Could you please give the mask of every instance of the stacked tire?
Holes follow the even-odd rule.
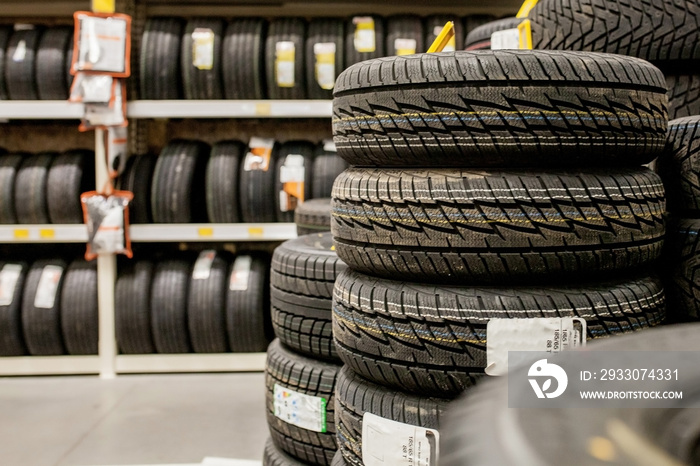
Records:
[[[351,67],[339,77],[334,93],[333,131],[339,154],[354,166],[337,178],[333,191],[331,230],[338,255],[349,267],[336,280],[333,308],[333,333],[338,354],[345,364],[337,382],[336,414],[339,448],[346,463],[360,465],[373,455],[392,465],[401,462],[401,436],[414,438],[413,452],[421,451],[422,462],[436,463],[442,417],[448,402],[505,363],[490,356],[491,349],[515,349],[525,341],[546,351],[546,341],[534,341],[527,329],[546,320],[586,322],[581,340],[609,337],[653,326],[664,320],[664,294],[660,282],[645,268],[659,258],[664,236],[665,197],[661,179],[643,166],[663,151],[668,123],[664,77],[658,69],[640,59],[602,54],[552,51],[486,51],[446,53],[371,60]],[[514,329],[513,333],[488,331],[498,324]]]
[[[345,267],[335,253],[331,234],[327,232],[302,236],[285,242],[276,249],[272,257],[270,286],[272,325],[277,338],[269,347],[266,368],[266,398],[267,418],[271,437],[265,449],[263,465],[331,465],[337,450],[335,408],[335,391],[340,365],[332,334],[332,297],[335,278]]]

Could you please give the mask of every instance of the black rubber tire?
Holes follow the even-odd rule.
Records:
[[[169,17],[154,17],[147,20],[141,43],[139,71],[140,89],[140,98],[148,100],[178,99],[182,97],[182,90],[180,60],[180,54],[181,44],[184,27],[184,22],[181,18]]]
[[[279,150],[279,144],[275,144],[266,170],[260,170],[256,169],[248,170],[245,169],[245,161],[247,157],[255,157],[250,152],[246,151],[240,171],[239,182],[239,198],[241,210],[241,218],[244,223],[267,223],[276,221],[276,202],[275,181],[277,178],[276,169]]]
[[[667,129],[666,84],[662,73],[647,62],[635,58],[589,53],[550,51],[501,50],[429,54],[379,59],[355,65],[341,74],[336,84],[333,106],[333,131],[338,153],[353,165],[393,166],[530,167],[638,165],[652,161],[662,150]]]
[[[226,328],[231,352],[263,352],[273,337],[272,326],[270,319],[269,275],[269,258],[256,254],[239,254],[229,268],[226,292]],[[233,275],[236,270],[237,261],[248,260],[244,257],[250,257],[250,269],[244,289],[231,289],[235,278]]]
[[[345,26],[343,20],[335,18],[315,18],[308,24],[308,35],[306,39],[306,70],[307,98],[312,99],[332,99],[332,90],[322,88],[317,79],[316,72],[316,61],[314,49],[315,44],[320,43],[335,43],[335,76],[337,77],[343,69],[345,61],[344,56],[344,30]]]
[[[0,305],[0,356],[22,356],[27,354],[27,349],[24,340],[22,329],[21,308],[22,310],[22,296],[24,284],[28,269],[27,263],[19,262],[5,262],[0,265],[0,271],[4,266],[9,266],[18,268],[19,274],[9,304],[4,305]]]
[[[150,354],[155,352],[155,348],[151,328],[151,289],[154,272],[154,263],[148,260],[139,260],[124,265],[117,279],[115,293],[115,315],[116,335],[118,347],[122,354]]]
[[[496,16],[491,15],[479,14],[474,15],[470,15],[464,18],[464,30],[467,35],[472,31],[478,27],[482,25],[487,23],[492,22],[498,19]]]
[[[0,154],[0,224],[13,224],[17,223],[17,218],[15,210],[15,186],[16,178],[23,160],[29,156],[26,154]]]
[[[51,224],[84,224],[84,218],[80,198],[81,194],[94,188],[95,184],[94,177],[94,155],[91,151],[81,150],[73,150],[54,157],[48,172],[46,198],[48,214]]]
[[[185,260],[165,260],[156,264],[151,288],[151,325],[154,344],[158,353],[189,353],[191,349],[187,319],[188,288],[192,267],[192,262]]]
[[[65,65],[64,72],[65,80],[69,94],[72,87],[73,79],[73,75],[71,74],[73,57],[74,47],[74,37],[66,43],[65,56]]]
[[[6,51],[12,31],[12,26],[0,26],[0,100],[8,100],[9,96],[7,90],[5,74],[6,59],[7,55]]]
[[[436,39],[437,35],[436,32],[440,32],[447,22],[451,21],[454,23],[455,39],[455,50],[463,50],[465,35],[462,21],[459,17],[452,15],[435,15],[425,18],[425,32],[424,47],[426,52]],[[448,49],[442,51],[453,51]]]
[[[484,24],[472,30],[467,36],[465,42],[465,50],[491,50],[491,37],[494,32],[517,28],[523,19],[515,17],[508,17]]]
[[[395,46],[396,39],[407,39],[416,41],[415,53],[421,53],[425,52],[425,48],[424,41],[425,37],[422,20],[419,16],[409,15],[397,15],[386,18],[386,28],[387,32],[385,49],[387,56],[392,56],[397,55],[398,51]]]
[[[374,15],[359,15],[350,18],[346,21],[345,34],[345,69],[354,64],[367,60],[386,56],[385,47],[384,18]],[[371,16],[374,22],[375,40],[375,52],[360,52],[356,49],[354,40],[356,27],[353,22],[355,18],[362,17]]]
[[[268,424],[272,440],[277,447],[288,454],[306,463],[316,465],[329,465],[337,449],[336,445],[335,412],[334,394],[336,379],[340,366],[300,356],[284,348],[279,341],[275,340],[270,345],[267,352],[266,375],[266,407]],[[326,432],[315,432],[286,422],[275,416],[274,403],[274,388],[275,384],[305,395],[324,398],[326,402]]]
[[[676,119],[694,115],[700,115],[700,74],[686,75],[671,74],[667,73],[666,79],[668,90],[668,97],[669,101],[668,105],[669,115],[669,119]]]
[[[657,170],[664,182],[666,189],[668,210],[678,215],[695,217],[700,213],[700,115],[673,120],[669,124],[667,151],[657,160]]]
[[[659,258],[663,241],[665,204],[663,185],[659,176],[645,167],[631,169],[560,171],[464,171],[456,169],[411,170],[351,168],[341,175],[334,185],[331,228],[339,257],[350,267],[362,272],[387,278],[444,283],[537,283],[593,276],[616,275],[619,270],[635,268]]]
[[[265,444],[262,463],[263,466],[303,466],[308,463],[303,463],[288,455],[278,448],[275,445],[271,438],[268,438]]]
[[[227,273],[229,266],[229,262],[224,254],[205,250],[200,253],[200,259],[204,255],[213,255],[209,276],[205,278],[195,278],[196,264],[190,277],[187,310],[189,335],[194,352],[199,353],[221,353],[228,352],[229,346],[227,340],[225,305],[227,281]]]
[[[199,141],[191,141],[177,140],[171,142],[164,148],[159,156],[154,169],[151,197],[151,210],[154,223],[202,223],[207,221],[205,186],[204,182],[207,162],[209,157],[209,146]]]
[[[5,54],[5,81],[9,99],[12,100],[38,100],[38,96],[36,84],[36,55],[40,37],[43,31],[41,28],[15,30],[10,37]],[[15,61],[15,55],[21,43],[24,43],[24,51],[22,60]]]
[[[329,152],[324,149],[324,144],[322,143],[317,146],[313,169],[312,180],[312,199],[321,198],[326,198],[331,197],[332,187],[335,180],[348,166],[347,162],[337,155],[337,152]]]
[[[652,61],[700,59],[700,3],[696,0],[641,0],[632,2],[628,0],[614,0],[602,2],[595,0],[542,0],[528,14],[531,23],[533,48],[599,52],[632,56]]]
[[[97,284],[97,271],[96,262],[88,262],[81,258],[73,261],[66,270],[63,282],[60,301],[62,334],[67,352],[71,355],[98,355],[98,307]]]
[[[39,260],[34,262],[29,269],[25,282],[22,300],[22,324],[24,340],[30,355],[35,356],[49,356],[66,354],[61,331],[61,312],[60,308],[62,283],[65,276],[66,263],[58,258],[51,260]],[[45,266],[55,266],[63,268],[63,272],[58,283],[53,307],[49,309],[35,307],[35,297],[43,270]]]
[[[272,260],[271,273],[271,303],[272,323],[276,336],[288,347],[299,353],[315,358],[338,361],[338,355],[333,341],[332,326],[332,308],[333,288],[337,275],[347,267],[340,261],[334,251],[332,235],[328,232],[319,234],[311,234],[287,241],[275,249]]]
[[[228,24],[223,41],[222,56],[222,72],[223,90],[225,98],[239,100],[246,99],[257,100],[264,99],[266,95],[266,88],[262,78],[265,74],[264,45],[267,32],[267,24],[265,20],[258,18],[236,18]]]
[[[347,464],[358,466],[362,466],[362,425],[364,413],[370,413],[394,421],[427,428],[435,429],[439,431],[448,407],[448,401],[443,399],[423,397],[408,394],[378,385],[366,380],[354,373],[347,367],[343,367],[339,372],[336,384],[336,423],[338,442],[338,448]]]
[[[224,141],[213,145],[207,166],[205,182],[206,188],[206,202],[209,221],[213,223],[239,223],[241,219],[239,200],[239,183],[241,164],[246,149],[242,142],[235,141]]]
[[[472,386],[483,373],[486,363],[486,325],[491,318],[581,317],[587,320],[588,340],[629,332],[656,325],[665,318],[663,287],[657,278],[642,277],[572,286],[521,287],[499,286],[490,287],[434,286],[375,278],[348,270],[340,274],[336,282],[333,312],[333,333],[340,358],[354,371],[379,384],[418,393],[437,396],[453,396]]]
[[[49,167],[58,154],[48,153],[43,153],[35,155],[26,156],[17,173],[15,180],[14,192],[15,210],[18,223],[23,224],[49,224],[49,216],[46,196],[47,192],[47,182]]]
[[[68,65],[66,52],[69,45],[73,46],[73,27],[53,27],[46,30],[42,35],[38,46],[36,58],[36,83],[38,98],[42,100],[67,100],[69,96],[69,84],[66,80],[65,70]]]
[[[277,18],[270,21],[268,34],[266,39],[265,56],[267,95],[270,99],[306,99],[305,58],[306,22],[300,18]],[[288,41],[294,43],[295,49],[294,72],[294,87],[281,87],[277,85],[276,70],[276,43]]]
[[[152,222],[153,218],[151,210],[151,200],[153,180],[153,175],[157,160],[157,156],[153,154],[134,155],[128,159],[126,167],[118,182],[119,189],[130,191],[135,195],[129,205],[130,224],[147,224]]]
[[[700,243],[698,235],[700,235],[700,219],[681,219],[672,223],[669,228],[664,257],[665,258],[667,275],[669,279],[666,284],[669,305],[668,309],[669,319],[675,322],[693,320],[698,320],[700,316]]]
[[[184,31],[181,43],[181,62],[183,89],[185,99],[218,100],[223,98],[221,50],[221,43],[225,25],[223,20],[215,18],[193,18],[188,21]],[[214,35],[213,50],[213,61],[211,69],[199,69],[193,65],[193,47],[194,43],[192,35],[196,29],[210,29]]]
[[[294,221],[296,224],[298,236],[317,233],[330,232],[331,218],[331,198],[322,198],[309,200],[298,206],[294,213]]]
[[[301,204],[306,200],[312,198],[312,183],[314,162],[315,148],[314,144],[306,141],[291,141],[283,144],[280,148],[277,161],[275,183],[276,218],[278,222],[290,223],[294,221],[294,211],[297,203]],[[290,156],[298,156],[300,154],[304,160],[304,198],[290,202],[294,205],[286,205],[287,211],[282,211],[283,207],[281,197],[285,185],[282,183],[283,169],[287,164],[287,158]]]
[[[581,458],[588,464],[605,464],[609,462],[594,455],[594,439],[607,439],[604,433],[613,431],[613,423],[623,424],[626,438],[644,439],[635,455],[628,453],[632,442],[618,449],[620,442],[613,440],[611,451],[618,453],[612,463],[623,464],[640,464],[639,457],[658,458],[666,455],[667,460],[657,463],[678,464],[698,464],[700,457],[697,441],[700,434],[696,407],[699,399],[700,372],[684,371],[683,378],[673,384],[657,383],[654,389],[680,391],[684,394],[678,408],[654,409],[658,404],[657,400],[640,399],[633,408],[617,408],[610,404],[603,408],[571,409],[515,409],[509,407],[509,397],[514,395],[507,376],[492,378],[471,391],[462,399],[452,404],[445,419],[442,440],[443,454],[439,461],[441,466],[531,464],[549,466],[561,464],[564,457]],[[598,342],[589,346],[587,353],[599,351],[619,352],[648,351],[700,351],[700,323],[666,327]],[[580,357],[578,366],[568,358],[566,368],[569,375],[592,366],[587,357]],[[557,364],[564,355],[548,357],[548,363]]]

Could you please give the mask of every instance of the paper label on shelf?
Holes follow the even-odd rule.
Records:
[[[210,277],[211,270],[214,260],[216,256],[216,251],[212,250],[205,250],[200,253],[195,263],[192,276],[194,280],[204,280]]]
[[[13,62],[19,63],[24,61],[26,56],[27,51],[26,42],[25,40],[20,40],[17,45],[12,57]]]
[[[399,56],[406,55],[411,55],[416,53],[417,41],[414,39],[398,38],[394,42],[395,55]]]
[[[314,44],[315,64],[315,70],[316,80],[320,87],[325,90],[331,90],[334,88],[336,77],[335,61],[336,47],[335,43],[329,42],[331,43],[318,43]]]
[[[276,78],[277,86],[287,88],[295,86],[295,44],[291,41],[281,41],[276,43],[276,57],[275,62]]]
[[[519,49],[520,45],[520,31],[516,28],[493,32],[491,36],[491,50],[514,49]]]
[[[233,266],[229,284],[229,290],[234,291],[247,291],[248,289],[249,279],[252,262],[252,256],[238,256],[235,260]]]
[[[335,142],[331,139],[328,139],[323,141],[323,150],[326,152],[337,152],[337,150]]]
[[[270,138],[261,138],[253,137],[249,143],[249,150],[244,160],[244,171],[252,171],[256,170],[267,171],[269,168],[270,160],[274,146],[275,140]]]
[[[63,267],[52,265],[48,265],[43,268],[36,291],[34,302],[34,307],[50,309],[54,307],[59,282],[63,273]]]
[[[354,46],[357,52],[365,52],[370,53],[376,51],[376,40],[374,19],[371,17],[353,17],[353,24],[355,25],[354,42]]]
[[[196,28],[192,33],[193,46],[192,55],[192,63],[195,68],[202,70],[210,70],[213,68],[214,60],[214,50],[215,34],[211,29],[205,28]]]
[[[16,285],[22,271],[22,267],[17,264],[5,264],[0,272],[0,306],[7,306],[12,303],[14,296]]]
[[[437,466],[439,457],[439,431],[394,421],[369,413],[364,413],[362,423],[362,460],[365,466]]]
[[[288,423],[307,430],[324,433],[327,431],[326,414],[326,408],[327,400],[323,398],[304,394],[297,392],[285,387],[275,384],[274,389],[274,412],[276,417]]]
[[[555,353],[578,348],[586,345],[586,321],[580,318],[566,317],[553,317],[551,318],[491,318],[487,324],[487,361],[486,374],[495,376],[507,374],[508,368],[508,351],[533,351]]]
[[[442,51],[445,52],[454,52],[456,49],[456,39],[454,35],[453,37],[451,37],[447,44],[443,49]],[[444,26],[435,26],[433,31],[433,35],[437,38],[440,34],[441,33]]]

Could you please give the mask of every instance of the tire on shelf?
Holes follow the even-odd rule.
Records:
[[[172,17],[154,17],[147,20],[142,39],[139,57],[139,82],[140,98],[148,100],[174,100],[182,97],[182,89],[180,59],[180,53],[184,24],[183,19]]]
[[[129,205],[130,224],[147,224],[152,222],[153,218],[151,208],[151,200],[153,180],[153,176],[157,160],[157,156],[153,154],[145,154],[131,156],[127,162],[126,167],[119,179],[118,184],[119,189],[130,191],[135,195]]]
[[[61,327],[61,312],[60,308],[62,283],[65,276],[66,262],[59,259],[43,259],[34,262],[30,267],[26,277],[22,299],[22,324],[24,340],[30,355],[35,356],[49,356],[65,354],[65,347],[63,341]],[[50,267],[46,271],[46,278],[41,282],[46,267]],[[51,292],[55,288],[55,294]],[[38,285],[42,285],[41,290]]]
[[[62,337],[68,354],[73,355],[98,355],[98,308],[97,285],[97,268],[95,262],[88,262],[81,258],[73,261],[65,271],[60,300]]]
[[[444,26],[450,21],[454,23],[454,45],[449,44],[443,51],[448,52],[448,51],[463,50],[465,35],[462,20],[460,17],[452,15],[433,15],[425,18],[425,32],[424,47],[426,52],[436,39]]]
[[[69,83],[66,79],[65,69],[68,65],[66,52],[68,46],[73,46],[73,27],[50,27],[41,36],[36,54],[36,83],[38,98],[42,100],[67,100],[69,96]]]
[[[225,25],[223,19],[213,18],[192,18],[187,22],[181,43],[181,58],[182,80],[185,99],[218,100],[223,98],[223,88],[221,80],[222,71],[221,52],[221,43]],[[201,39],[196,39],[194,35],[202,35]],[[212,42],[208,47],[205,42]],[[199,45],[198,40],[205,43]]]
[[[276,197],[275,186],[277,161],[280,145],[275,143],[268,163],[259,163],[259,156],[253,154],[247,150],[241,166],[239,182],[239,196],[241,211],[241,218],[244,223],[267,223],[276,221]]]
[[[384,18],[376,15],[358,15],[347,19],[345,29],[345,69],[356,63],[367,60],[385,56],[385,45]],[[362,24],[368,24],[364,19],[371,19],[373,26],[366,31],[373,30],[375,34],[367,33],[360,33],[367,36],[361,36],[357,33],[362,30]],[[364,42],[362,38],[368,36],[374,39],[373,45],[371,40]],[[372,51],[371,45],[375,46]]]
[[[669,304],[669,319],[676,322],[681,321],[696,320],[700,318],[700,270],[698,266],[700,255],[700,244],[698,238],[700,231],[700,219],[680,219],[669,226],[665,256],[667,272],[670,279],[667,283],[667,293]]]
[[[669,119],[675,119],[695,115],[700,115],[700,74],[672,74],[666,73],[666,80],[668,89],[669,109]]]
[[[339,260],[333,248],[333,239],[330,232],[303,236],[285,242],[274,250],[271,269],[271,301],[272,323],[275,333],[282,343],[297,352],[318,359],[338,360],[338,355],[333,341],[332,326],[332,306],[333,288],[337,275],[345,268],[345,264]]]
[[[360,63],[342,73],[336,84],[333,105],[333,131],[338,153],[352,165],[392,166],[529,167],[639,165],[653,160],[663,149],[668,121],[666,111],[666,83],[662,73],[651,64],[635,58],[592,53],[534,50],[496,50],[389,57]]]
[[[189,290],[188,288],[192,265],[189,260],[165,260],[157,263],[153,273],[153,280],[151,288],[151,325],[154,344],[158,353],[189,353],[191,349],[187,320],[187,306]]]
[[[223,40],[222,67],[223,92],[226,99],[241,100],[260,100],[266,97],[265,81],[261,77],[265,76],[265,63],[264,50],[267,31],[267,22],[260,18],[236,18],[228,24]]]
[[[259,254],[243,253],[237,256],[231,265],[228,275],[225,310],[226,318],[226,326],[231,352],[264,352],[272,337],[272,331],[270,319],[269,276],[269,259]]]
[[[477,14],[475,15],[470,15],[464,18],[464,30],[467,35],[472,31],[478,27],[484,24],[498,20],[497,16],[481,14]]]
[[[299,461],[283,452],[283,451],[276,447],[271,438],[268,438],[265,443],[262,464],[264,466],[303,466],[307,464]]]
[[[267,90],[268,99],[307,99],[306,91],[305,68],[305,44],[307,24],[302,18],[277,18],[270,21],[268,35],[266,39],[265,54]],[[279,43],[293,43],[293,63],[287,60],[277,60]],[[278,77],[279,64],[284,64],[282,69],[284,74]],[[286,50],[281,53],[290,52]]]
[[[340,366],[326,362],[319,361],[295,354],[282,346],[278,339],[270,344],[267,353],[267,359],[265,375],[267,420],[272,440],[276,446],[286,453],[306,463],[316,465],[329,465],[337,449],[336,442],[334,392],[337,376]],[[276,389],[290,391],[308,396],[325,399],[325,404],[318,399],[321,414],[312,430],[287,422],[281,417],[285,415],[275,409]]]
[[[49,170],[52,163],[58,155],[54,153],[43,153],[24,157],[24,161],[20,166],[15,179],[14,190],[15,211],[18,224],[49,224],[49,215],[47,201],[47,182]]]
[[[156,163],[153,176],[153,183],[151,195],[151,209],[154,223],[203,223],[207,221],[205,187],[203,181],[205,177],[206,167],[209,156],[209,145],[198,141],[175,140],[170,142],[161,152]]]
[[[657,174],[645,167],[612,169],[515,171],[473,171],[457,169],[392,169],[350,168],[341,175],[334,185],[331,226],[338,255],[348,266],[364,273],[388,278],[463,284],[534,283],[615,275],[621,270],[634,268],[652,262],[660,256],[663,241],[665,203],[663,183]]]
[[[520,23],[523,22],[523,18],[512,17],[508,17],[484,24],[472,30],[466,37],[465,44],[466,50],[491,50],[491,37],[495,32],[517,28]]]
[[[296,225],[297,235],[300,236],[317,233],[330,232],[331,218],[331,198],[322,198],[320,199],[312,199],[305,202],[296,208],[294,215],[294,221]]]
[[[366,414],[371,414],[392,421],[442,431],[441,427],[448,410],[448,400],[430,397],[422,397],[408,394],[375,384],[362,378],[347,367],[343,367],[339,372],[336,384],[336,425],[338,441],[338,448],[347,464],[362,466],[363,451],[362,426]],[[436,461],[429,464],[438,464]]]
[[[2,153],[0,157],[0,224],[13,224],[17,223],[17,218],[15,210],[15,185],[17,174],[23,161],[29,155],[20,153],[8,154]]]
[[[25,279],[28,271],[28,267],[26,263],[20,262],[5,262],[0,265],[0,281],[3,285],[2,302],[0,302],[0,356],[22,356],[27,354],[27,349],[23,338],[21,313],[22,305],[22,297]],[[8,285],[14,282],[13,286]]]
[[[115,315],[116,335],[118,347],[122,354],[150,354],[156,352],[151,327],[151,290],[154,273],[154,263],[149,260],[139,260],[121,266],[115,289]]]
[[[599,2],[592,0],[545,0],[539,2],[529,13],[528,18],[531,24],[533,49],[577,50],[633,56],[651,61],[686,60],[700,59],[700,5],[697,1],[651,0],[641,0],[637,2],[618,0]]]
[[[224,141],[213,145],[207,166],[205,179],[207,212],[209,220],[213,223],[239,223],[241,219],[239,200],[239,184],[241,165],[244,156],[245,146],[240,141]],[[246,68],[242,66],[238,68]]]
[[[83,150],[72,150],[56,156],[53,160],[47,176],[47,191],[46,198],[49,221],[54,224],[80,224],[85,223],[80,199],[80,195],[94,187],[94,155],[91,151]]]
[[[409,55],[415,53],[421,53],[425,52],[423,23],[419,16],[409,15],[397,15],[386,18],[386,29],[387,33],[386,40],[386,56],[405,55]],[[415,48],[411,48],[405,49],[401,47],[412,45],[415,40]],[[399,41],[410,41],[405,44]]]
[[[227,340],[225,307],[227,276],[229,262],[224,255],[213,250],[205,250],[200,253],[190,277],[187,310],[189,335],[193,350],[197,353],[228,353],[229,347]]]
[[[440,285],[427,285],[376,278],[347,270],[336,279],[333,313],[333,334],[340,357],[353,371],[379,384],[422,394],[448,397],[456,395],[470,387],[483,375],[486,364],[487,323],[492,318],[580,317],[587,321],[587,339],[593,339],[635,331],[659,324],[665,317],[665,302],[661,281],[652,277],[637,276],[606,282],[585,283],[574,286],[513,287],[509,286],[475,287]]]
[[[672,382],[673,389],[683,393],[682,403],[676,408],[658,408],[658,399],[640,399],[634,406],[576,409],[514,409],[509,407],[509,398],[520,394],[522,389],[509,386],[508,376],[491,378],[471,391],[462,399],[451,404],[444,423],[444,434],[441,438],[444,455],[440,459],[440,466],[461,466],[466,464],[477,466],[519,464],[560,465],[563,457],[590,457],[595,439],[603,440],[605,433],[620,432],[627,438],[645,439],[636,453],[659,463],[682,464],[697,464],[699,456],[697,440],[700,434],[696,407],[699,401],[697,388],[700,383],[700,373],[696,367],[694,371],[685,371],[682,379]],[[700,344],[697,336],[700,331],[700,323],[664,327],[639,334],[595,342],[585,352],[684,351],[700,351]],[[591,361],[585,357],[574,360],[567,358],[566,371],[572,375],[591,366]],[[548,357],[548,363],[560,365],[564,354]],[[635,461],[625,453],[622,462]],[[518,447],[514,447],[513,439],[519,439]],[[532,394],[531,387],[527,385],[528,395]]]
[[[332,99],[332,91],[336,78],[344,68],[344,20],[335,18],[315,18],[308,24],[308,35],[306,39],[306,69],[307,99]],[[319,63],[319,55],[328,54],[333,53],[333,63],[325,63],[326,56],[321,58]],[[332,44],[333,52],[324,49],[328,45],[320,46],[321,50],[315,50],[316,44]],[[328,65],[333,65],[333,74],[327,74]],[[323,69],[318,66],[326,65]]]
[[[37,100],[39,97],[37,93],[36,82],[36,57],[37,49],[42,31],[41,27],[40,28],[24,29],[14,31],[11,35],[5,53],[5,82],[9,99],[14,100]]]
[[[312,197],[312,179],[314,163],[315,145],[306,141],[290,141],[281,145],[278,155],[276,170],[275,185],[276,217],[277,222],[290,223],[294,221],[294,209],[299,205]],[[285,191],[285,183],[298,183],[299,181],[303,182],[303,200],[291,195]]]
[[[673,120],[669,124],[667,149],[664,154],[657,162],[657,169],[664,182],[666,189],[668,210],[678,215],[684,215],[693,217],[700,213],[700,115]]]
[[[317,146],[313,169],[312,180],[312,199],[321,198],[326,198],[331,197],[332,187],[335,180],[348,166],[347,162],[337,155],[334,144],[327,145],[322,143]],[[326,150],[327,147],[334,150]]]
[[[6,51],[9,40],[13,30],[11,26],[0,26],[0,100],[7,100],[9,99],[6,82],[5,74],[6,60],[7,56]]]

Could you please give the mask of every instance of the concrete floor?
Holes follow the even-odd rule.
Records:
[[[245,374],[139,375],[120,376],[113,380],[101,380],[96,377],[44,377],[0,379],[0,463],[4,466],[82,465],[113,465],[201,463],[205,457],[244,459],[260,461],[267,432],[264,403],[265,391],[263,373]],[[254,464],[210,460],[209,464]]]

